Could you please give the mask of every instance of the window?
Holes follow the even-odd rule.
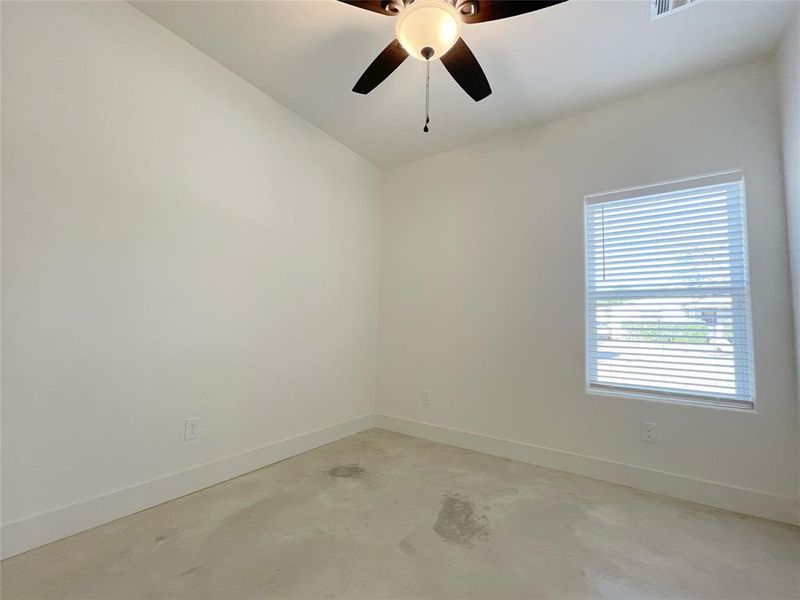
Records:
[[[587,346],[587,375],[589,390],[634,393],[668,398],[710,402],[752,408],[754,388],[743,175],[739,171],[618,192],[589,196],[585,198]]]

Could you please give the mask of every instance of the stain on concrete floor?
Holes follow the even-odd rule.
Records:
[[[307,599],[322,598],[440,599],[603,598],[800,599],[800,530],[792,526],[745,516],[376,429],[372,429],[218,485],[1,562],[0,595],[4,600],[36,600],[78,598],[85,600]]]
[[[488,540],[487,518],[482,515],[476,515],[474,506],[468,499],[458,494],[445,493],[442,500],[442,505],[433,529],[443,540],[452,543],[464,545],[470,545],[475,539]]]
[[[417,553],[416,550],[407,538],[402,538],[398,543],[398,547],[406,554],[412,555]]]
[[[362,478],[366,472],[366,470],[357,464],[350,464],[346,465],[339,465],[332,468],[327,472],[331,477],[338,478]]]

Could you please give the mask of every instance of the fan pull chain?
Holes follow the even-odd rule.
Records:
[[[428,125],[430,120],[429,117],[429,106],[430,84],[430,61],[429,58],[426,62],[426,88],[425,111],[425,123],[423,128],[423,132],[428,132],[429,130]]]

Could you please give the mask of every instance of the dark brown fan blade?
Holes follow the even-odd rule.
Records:
[[[340,2],[370,11],[388,16],[395,16],[398,11],[396,5],[386,0],[337,0]]]
[[[453,47],[441,57],[441,61],[445,67],[458,84],[477,102],[491,94],[491,88],[482,69],[474,55],[462,38],[459,38]]]
[[[382,82],[408,57],[408,53],[403,49],[399,42],[395,39],[382,51],[366,69],[353,88],[354,93],[366,94],[370,92]]]
[[[458,5],[461,13],[463,22],[470,24],[502,19],[543,9],[563,2],[567,0],[466,0]]]

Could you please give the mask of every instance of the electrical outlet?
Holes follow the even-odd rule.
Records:
[[[426,406],[431,406],[431,397],[432,395],[430,390],[424,390],[423,393],[423,405]]]
[[[184,441],[190,441],[196,439],[198,436],[199,418],[189,418],[185,419]]]
[[[640,441],[648,443],[655,443],[655,433],[656,425],[655,423],[641,422],[640,425]]]

